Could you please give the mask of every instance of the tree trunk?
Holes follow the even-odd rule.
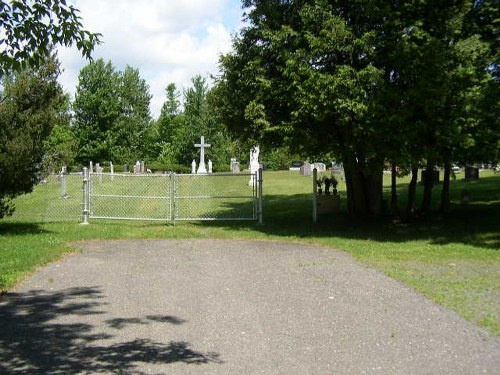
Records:
[[[422,212],[425,213],[429,212],[431,208],[431,203],[433,183],[433,178],[432,174],[434,166],[431,161],[427,161],[426,166],[424,181],[424,192],[421,209]]]
[[[418,169],[417,167],[413,167],[411,171],[412,176],[411,179],[409,186],[408,192],[407,211],[407,216],[409,217],[413,214],[415,210],[416,192],[417,183],[418,177]]]
[[[394,162],[393,161],[391,168],[391,213],[393,216],[398,215],[399,211],[398,204],[398,200],[396,187],[397,175],[397,168]]]
[[[380,214],[382,205],[383,170],[382,166],[368,170],[364,168],[352,157],[344,157],[344,169],[347,189],[348,209],[349,213],[358,216],[376,215]]]
[[[451,166],[448,162],[444,168],[444,173],[442,190],[441,195],[441,203],[440,212],[444,213],[448,213],[449,212],[450,204],[450,190],[449,192],[450,184]]]

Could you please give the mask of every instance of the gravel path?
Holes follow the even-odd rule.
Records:
[[[465,374],[500,374],[500,340],[464,320],[454,313],[435,304],[405,285],[359,264],[346,253],[318,246],[258,241],[184,240],[141,240],[129,241],[88,242],[76,245],[83,251],[40,269],[15,290],[0,299],[0,374],[97,374],[101,373],[142,374]]]

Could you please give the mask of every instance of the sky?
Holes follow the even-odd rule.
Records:
[[[231,38],[242,26],[241,0],[70,0],[72,4],[79,10],[84,28],[92,32],[101,33],[103,43],[96,47],[92,55],[94,59],[102,58],[105,62],[110,61],[117,70],[122,70],[128,65],[139,70],[141,76],[148,83],[151,96],[151,115],[157,119],[165,99],[165,88],[170,83],[175,83],[180,91],[191,86],[191,78],[198,74],[204,76],[209,80],[209,74],[218,74],[218,62],[220,54],[229,52],[231,48]],[[80,70],[89,63],[74,46],[70,48],[60,47],[58,53],[63,71],[59,80],[65,90],[74,97]]]

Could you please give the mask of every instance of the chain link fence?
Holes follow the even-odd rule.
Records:
[[[36,186],[32,193],[20,196],[15,201],[16,211],[9,220],[28,222],[86,222],[97,219],[149,220],[169,222],[179,220],[262,220],[262,180],[261,175],[239,174],[210,174],[204,175],[186,174],[130,174],[90,173],[86,172],[79,173],[50,175]]]
[[[5,218],[11,220],[27,222],[77,222],[81,221],[82,215],[82,202],[83,198],[82,183],[83,173],[72,173],[70,174],[52,174],[43,179],[34,189],[33,192],[19,196],[14,201],[15,211],[12,217]]]

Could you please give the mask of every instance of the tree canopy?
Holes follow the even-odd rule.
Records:
[[[468,1],[454,2],[358,0],[291,0],[275,1],[245,0],[247,25],[233,41],[233,51],[221,58],[222,72],[216,88],[218,108],[225,122],[234,133],[274,146],[284,144],[312,155],[330,152],[343,162],[346,175],[349,211],[361,214],[379,213],[382,206],[382,170],[386,159],[404,166],[413,166],[426,161],[428,166],[443,165],[461,159],[471,144],[487,143],[498,147],[498,130],[491,132],[498,124],[498,119],[488,122],[480,119],[484,114],[494,112],[498,105],[484,100],[484,91],[498,86],[492,74],[496,66],[493,38],[484,37],[498,32],[483,11],[483,7],[499,7],[488,1]],[[490,26],[490,32],[481,32]],[[492,139],[483,138],[488,133]]]
[[[1,0],[0,5],[0,76],[14,70],[18,70],[29,66],[36,67],[40,65],[48,54],[53,46],[58,45],[70,46],[75,44],[85,57],[89,59],[96,44],[100,43],[100,34],[90,32],[84,29],[77,9],[73,6],[67,4],[65,0],[17,0],[7,1]]]
[[[44,142],[49,136],[54,125],[61,122],[61,116],[64,112],[64,108],[66,99],[61,86],[57,81],[59,73],[59,64],[55,58],[49,58],[37,69],[28,69],[4,79],[2,95],[3,100],[0,104],[0,217],[11,214],[13,207],[10,201],[17,196],[32,191],[33,186],[40,181],[45,150]]]

